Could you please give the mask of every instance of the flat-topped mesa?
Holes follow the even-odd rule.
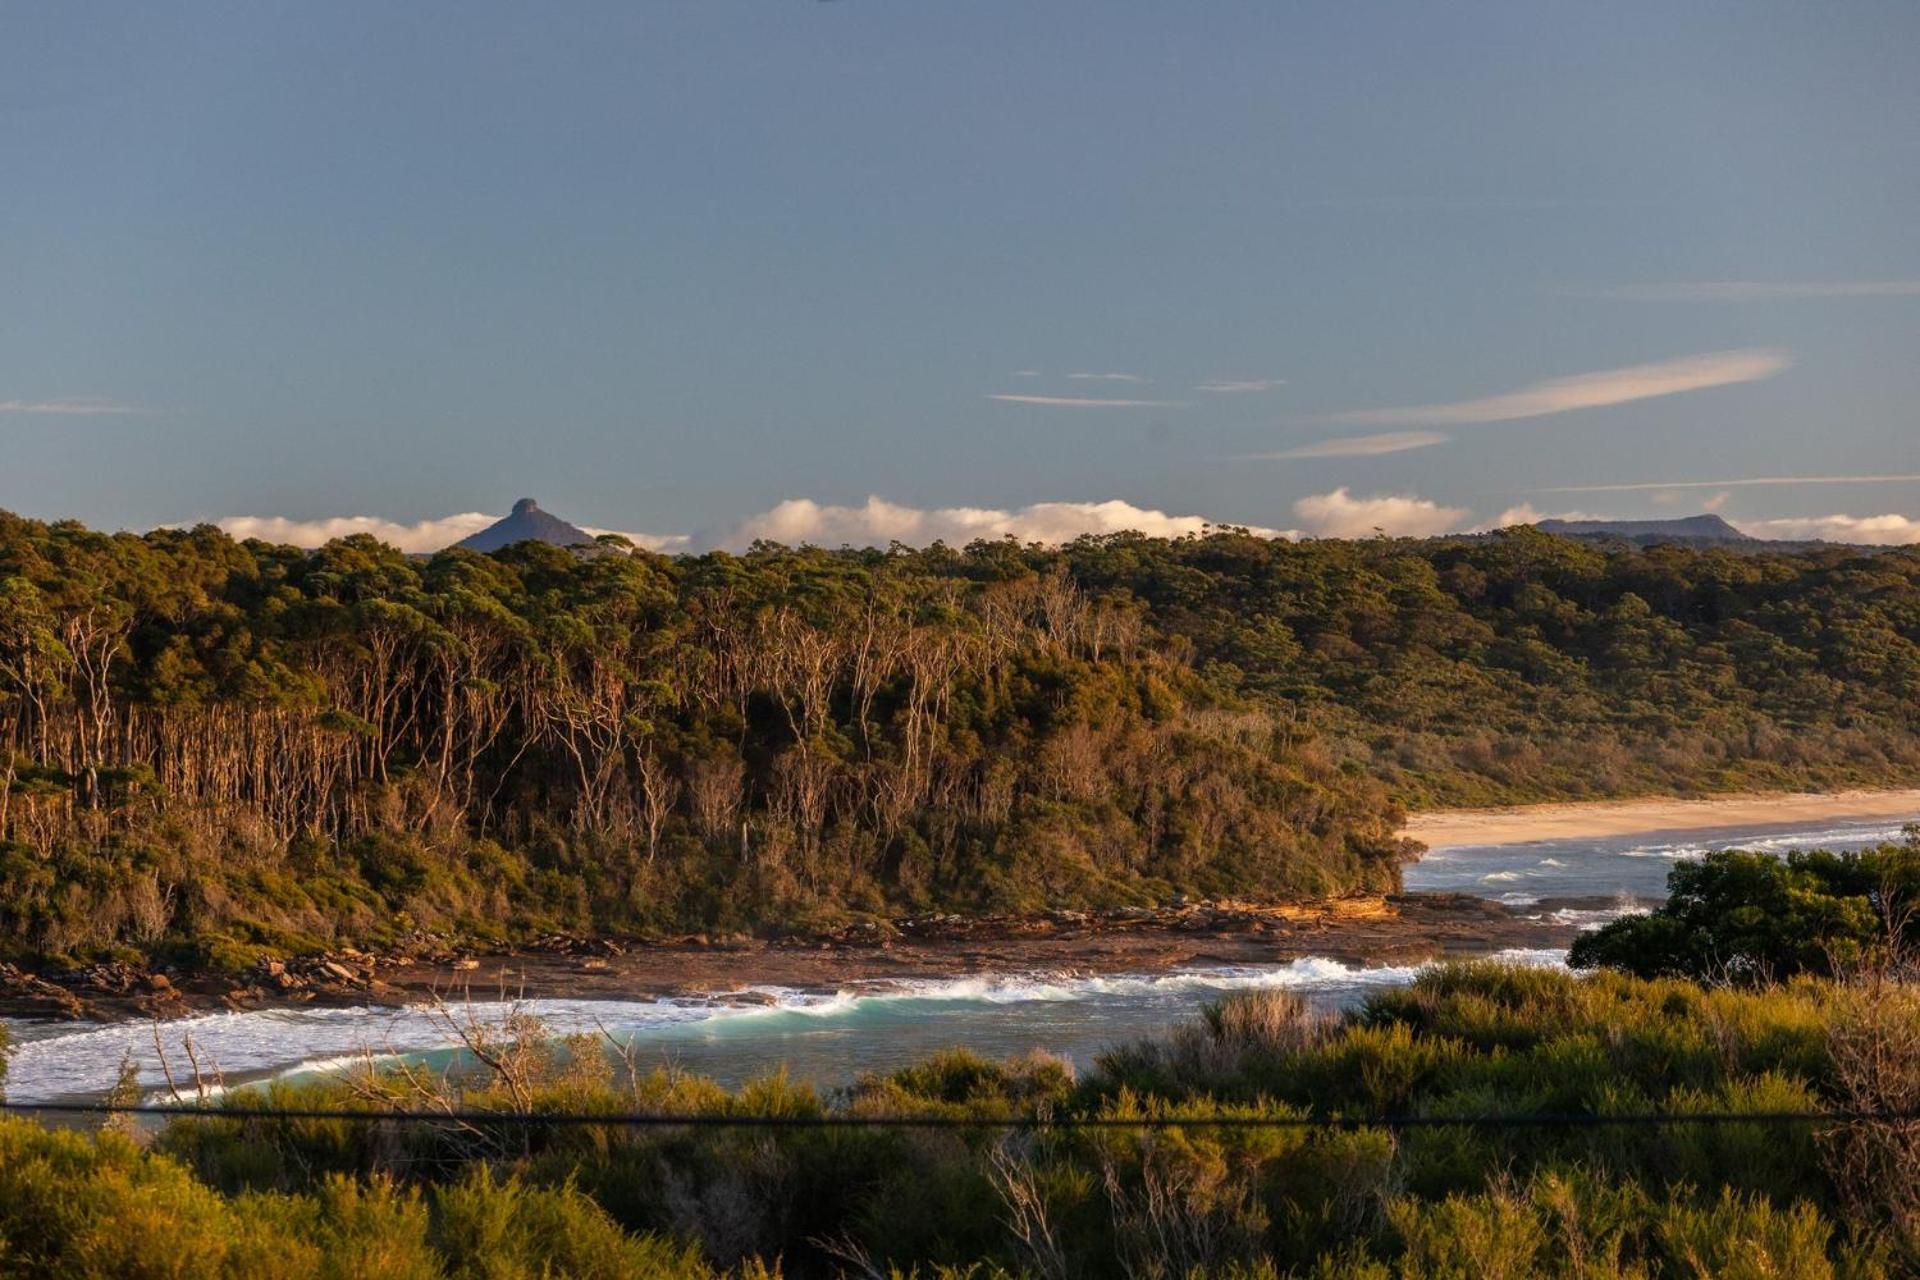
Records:
[[[1540,531],[1580,538],[1617,539],[1642,545],[1666,542],[1691,543],[1699,545],[1751,544],[1757,541],[1716,514],[1707,513],[1688,517],[1645,520],[1560,519],[1552,518],[1537,521]]]
[[[510,515],[457,543],[459,547],[482,552],[492,552],[524,541],[537,541],[563,547],[596,546],[594,536],[542,510],[533,498],[523,497],[514,502]]]

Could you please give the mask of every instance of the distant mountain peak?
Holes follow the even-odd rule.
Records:
[[[533,498],[523,497],[514,502],[510,515],[456,543],[459,547],[482,552],[493,552],[520,542],[537,541],[564,547],[595,545],[595,538],[585,531],[542,510]]]
[[[1748,543],[1756,541],[1716,514],[1705,513],[1689,517],[1647,520],[1587,520],[1543,519],[1536,524],[1541,531],[1576,537],[1612,537],[1643,544],[1667,541],[1706,543]]]

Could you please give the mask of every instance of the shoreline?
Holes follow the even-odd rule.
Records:
[[[1544,841],[1797,824],[1898,818],[1920,820],[1920,787],[1823,793],[1742,793],[1696,798],[1666,797],[1550,803],[1501,807],[1434,810],[1412,813],[1400,834],[1430,847],[1491,847]]]
[[[269,965],[250,975],[158,972],[122,965],[97,966],[75,974],[38,973],[0,962],[0,1015],[37,1021],[169,1018],[212,1011],[409,1003],[464,994],[598,999],[719,994],[760,983],[818,990],[890,979],[923,979],[989,973],[1157,973],[1189,965],[1273,964],[1316,956],[1353,964],[1402,963],[1568,944],[1579,929],[1543,918],[1553,906],[1605,905],[1578,899],[1547,899],[1519,910],[1470,894],[1416,892],[1284,905],[1215,901],[1158,909],[976,917],[949,915],[855,925],[831,934],[785,937],[553,939],[501,951],[379,955],[349,950]],[[1701,798],[1661,797],[1429,811],[1412,814],[1401,834],[1433,848],[1491,847],[1557,840],[1832,822],[1920,818],[1920,787],[1823,793],[1743,793]]]
[[[40,1021],[166,1019],[209,1012],[413,1003],[435,999],[613,999],[724,996],[758,984],[827,991],[862,983],[998,974],[1061,973],[1083,975],[1163,972],[1181,967],[1279,964],[1318,956],[1354,965],[1410,964],[1518,949],[1565,948],[1579,929],[1550,917],[1555,905],[1591,905],[1584,899],[1547,899],[1521,910],[1463,893],[1412,893],[1296,905],[1209,902],[1158,911],[1056,912],[1034,917],[938,918],[897,922],[891,934],[852,930],[826,937],[643,940],[555,939],[550,946],[426,958],[347,952],[302,964],[299,988],[279,988],[265,973],[239,979],[183,974],[156,992],[146,980],[115,991],[84,982],[57,983],[16,970],[0,986],[0,1015]]]

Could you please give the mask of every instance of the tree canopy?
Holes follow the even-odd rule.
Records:
[[[838,551],[760,544],[740,555],[578,554],[539,543],[413,558],[361,535],[311,551],[231,539],[213,527],[116,535],[0,514],[0,945],[45,955],[179,942],[249,949],[430,929],[722,927],[896,911],[1147,903],[1181,893],[1291,898],[1393,888],[1408,848],[1395,836],[1403,807],[1768,786],[1864,784],[1909,776],[1920,761],[1920,554],[1604,548],[1524,529],[1477,539],[1283,542],[1227,531],[1178,541],[1117,534],[1050,548],[1012,543]]]

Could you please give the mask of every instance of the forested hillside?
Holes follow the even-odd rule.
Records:
[[[1392,887],[1402,858],[1397,806],[1759,785],[1822,785],[1910,779],[1920,762],[1920,556],[1605,550],[1523,529],[1481,540],[1278,543],[1232,533],[1181,542],[1114,536],[1054,550],[1002,543],[915,552],[756,548],[744,556],[581,555],[538,544],[414,559],[361,537],[312,551],[233,541],[213,528],[114,536],[0,515],[0,945],[19,954],[83,955],[118,946],[191,951],[198,962],[246,964],[255,953],[432,929],[481,938],[525,931],[804,924],[862,912],[1146,903],[1181,892],[1283,898]]]

